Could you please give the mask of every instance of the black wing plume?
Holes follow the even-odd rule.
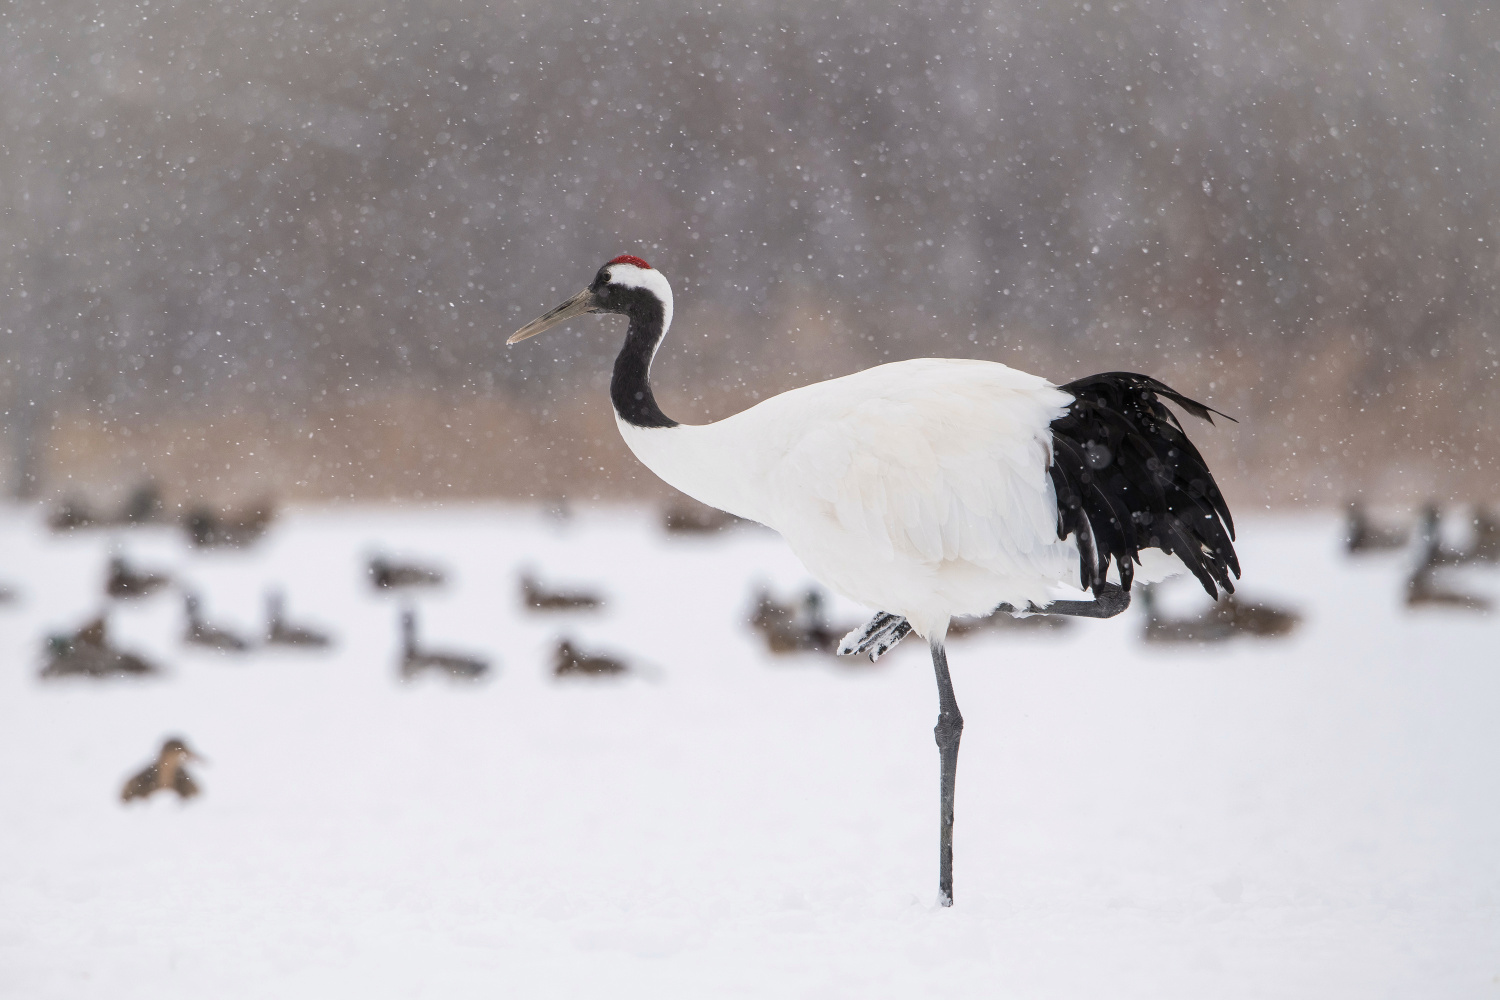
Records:
[[[1155,547],[1180,558],[1212,598],[1234,590],[1232,578],[1240,576],[1231,514],[1205,462],[1161,397],[1212,423],[1213,414],[1230,417],[1185,396],[1147,375],[1112,371],[1087,377],[1059,387],[1076,398],[1065,413],[1052,422],[1053,458],[1049,470],[1058,499],[1058,538],[1074,535],[1079,550],[1081,586],[1098,594],[1113,559],[1118,567],[1122,586],[1129,591],[1140,550]]]

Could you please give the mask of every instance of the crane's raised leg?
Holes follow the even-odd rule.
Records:
[[[1025,609],[1018,609],[1009,604],[1002,604],[993,610],[1014,615],[1058,615],[1099,618],[1110,618],[1118,615],[1130,606],[1131,594],[1116,584],[1106,583],[1101,586],[1093,601],[1055,601],[1043,608],[1029,602]],[[865,654],[873,662],[900,642],[912,629],[904,617],[884,612],[880,612],[866,624],[848,633],[837,648],[837,654],[843,656]]]
[[[1000,604],[995,611],[1015,614],[1049,614],[1081,617],[1108,618],[1116,616],[1128,608],[1131,600],[1130,592],[1115,584],[1105,583],[1098,588],[1094,601],[1054,601],[1043,609],[1030,602],[1025,609],[1017,609],[1009,604]]]
[[[941,642],[933,642],[930,647],[938,686],[940,712],[934,732],[940,755],[940,833],[939,904],[950,907],[953,903],[953,851],[952,840],[957,759],[963,724],[953,690],[945,651]]]

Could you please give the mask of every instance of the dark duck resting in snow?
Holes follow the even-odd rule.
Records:
[[[173,791],[182,801],[192,798],[200,793],[200,788],[184,767],[189,762],[198,762],[203,760],[196,754],[180,738],[172,738],[165,741],[155,761],[127,781],[121,792],[121,800],[127,803],[137,799],[145,799],[159,791]]]
[[[762,635],[770,652],[779,656],[803,652],[835,653],[838,641],[848,629],[827,623],[826,598],[817,587],[809,587],[800,601],[794,604],[783,604],[776,601],[767,589],[762,588],[757,592],[755,610],[750,619],[751,626]]]
[[[554,677],[583,676],[588,677],[617,676],[629,672],[629,667],[623,661],[600,654],[585,654],[575,647],[569,639],[564,638],[559,641],[554,653]]]
[[[481,678],[489,671],[489,663],[481,658],[457,654],[432,652],[423,650],[418,646],[415,610],[407,609],[402,612],[401,623],[402,652],[400,670],[403,680],[408,680],[425,671],[445,673],[457,678],[473,680]]]
[[[1481,505],[1476,508],[1474,520],[1475,538],[1473,547],[1469,554],[1469,562],[1495,563],[1500,561],[1500,522],[1487,506]]]
[[[98,516],[79,498],[67,498],[60,503],[48,517],[48,526],[55,532],[67,531],[94,526],[100,522]]]
[[[284,616],[284,600],[281,591],[271,591],[266,598],[268,623],[265,642],[269,645],[292,646],[310,648],[323,648],[331,645],[331,638],[325,633],[309,628],[286,623]]]
[[[1450,571],[1460,560],[1455,561],[1453,554],[1442,546],[1439,533],[1434,526],[1425,529],[1423,557],[1407,580],[1405,601],[1408,608],[1441,607],[1487,613],[1493,604],[1485,597],[1463,593],[1446,584],[1443,579],[1444,573]]]
[[[1218,614],[1216,606],[1196,616],[1173,619],[1166,618],[1160,613],[1155,585],[1146,584],[1138,587],[1137,592],[1146,620],[1143,637],[1147,643],[1204,643],[1225,641],[1233,637],[1235,632],[1231,624]]]
[[[581,590],[551,590],[542,585],[530,571],[523,571],[520,577],[520,585],[524,606],[532,610],[542,611],[593,610],[600,608],[603,604],[603,598],[598,594]]]
[[[115,556],[110,559],[109,570],[105,586],[106,593],[109,597],[124,599],[147,596],[168,585],[171,580],[164,574],[137,570],[131,567],[123,557]]]
[[[1213,613],[1228,624],[1236,634],[1265,637],[1281,637],[1291,634],[1302,621],[1302,615],[1296,611],[1267,604],[1247,601],[1237,594],[1224,595],[1214,606]]]
[[[159,672],[156,667],[141,657],[113,648],[108,639],[106,617],[101,615],[72,634],[56,634],[48,638],[48,661],[40,673],[44,679],[78,676],[94,677],[151,675]]]
[[[1199,615],[1176,619],[1168,619],[1161,615],[1154,585],[1143,585],[1140,589],[1140,597],[1147,620],[1144,635],[1145,641],[1153,643],[1201,643],[1221,641],[1239,636],[1279,637],[1289,635],[1301,621],[1301,615],[1293,611],[1261,603],[1247,601],[1234,594],[1227,594]]]
[[[1347,508],[1345,542],[1347,551],[1350,555],[1404,548],[1409,539],[1409,532],[1404,529],[1384,529],[1372,524],[1365,506],[1358,501],[1350,501]]]
[[[372,586],[378,589],[399,589],[415,587],[434,587],[444,584],[444,573],[439,569],[412,563],[401,563],[378,555],[370,558],[368,562],[368,571]]]
[[[182,523],[194,547],[209,548],[224,547],[231,548],[247,546],[259,540],[265,533],[275,516],[274,505],[268,501],[262,501],[236,513],[219,513],[206,506],[199,506],[188,512]]]
[[[663,526],[667,533],[697,535],[718,533],[730,528],[753,523],[723,511],[691,501],[671,503],[665,510],[663,516]]]
[[[115,524],[122,526],[132,526],[159,523],[164,520],[165,506],[159,489],[154,482],[148,481],[139,485],[130,493],[115,520]]]
[[[1467,561],[1467,554],[1448,546],[1443,537],[1441,508],[1434,502],[1429,502],[1424,505],[1420,516],[1418,534],[1420,565],[1429,569],[1461,565]]]
[[[223,652],[242,652],[250,649],[250,643],[243,638],[225,629],[210,624],[203,620],[199,598],[193,594],[188,594],[183,597],[187,621],[183,641],[187,644]]]

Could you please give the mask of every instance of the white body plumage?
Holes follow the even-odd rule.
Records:
[[[622,437],[637,457],[665,482],[704,503],[762,523],[781,533],[812,575],[834,591],[869,607],[904,616],[920,634],[941,639],[951,616],[987,614],[1002,602],[1045,604],[1078,573],[1076,545],[1058,540],[1056,496],[1047,469],[1051,461],[1051,425],[1073,398],[1044,380],[999,364],[972,360],[920,359],[885,365],[786,392],[711,425],[641,428],[619,418]]]

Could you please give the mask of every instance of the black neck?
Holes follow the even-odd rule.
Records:
[[[666,416],[655,401],[649,381],[649,370],[656,348],[664,334],[665,317],[660,301],[653,296],[642,295],[635,298],[625,312],[630,321],[627,337],[615,362],[611,384],[611,397],[613,405],[620,418],[637,427],[665,428],[677,426],[677,422]]]

